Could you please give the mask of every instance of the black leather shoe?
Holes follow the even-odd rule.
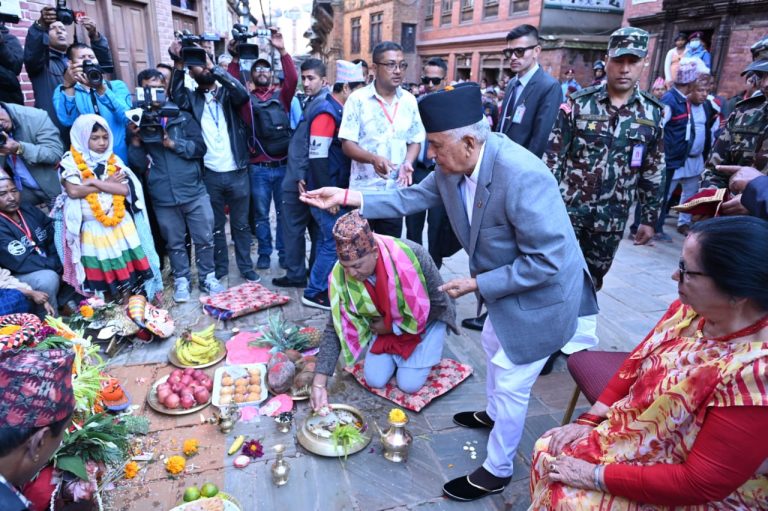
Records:
[[[547,375],[551,373],[554,367],[555,362],[559,356],[563,356],[567,358],[570,357],[558,350],[550,356],[542,369],[539,375]]]
[[[478,331],[482,331],[484,323],[487,317],[487,312],[478,317],[472,318],[467,318],[462,320],[461,324],[463,328],[465,328]]]
[[[472,412],[471,411],[457,413],[453,417],[453,422],[460,426],[473,429],[480,428],[493,428],[495,423],[490,418],[485,411]]]
[[[275,278],[272,279],[272,284],[279,287],[283,287],[306,288],[306,280],[299,281],[291,280],[286,276]]]
[[[457,478],[450,481],[443,486],[443,491],[445,495],[451,499],[464,502],[476,500],[483,497],[494,494],[501,493],[512,478],[499,478],[491,474],[482,467],[469,475]],[[479,479],[483,479],[485,484],[480,484]],[[486,483],[493,481],[492,485]]]

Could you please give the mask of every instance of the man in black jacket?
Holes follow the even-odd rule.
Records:
[[[32,83],[35,99],[35,107],[45,110],[61,132],[65,147],[69,148],[69,128],[63,127],[58,119],[52,100],[54,91],[64,80],[64,75],[69,65],[69,60],[65,54],[69,44],[66,26],[56,19],[56,8],[48,6],[43,8],[39,19],[28,30],[24,50],[24,65]],[[108,41],[97,29],[93,21],[87,17],[83,17],[78,21],[86,30],[93,52],[102,68],[113,68],[113,61]]]
[[[181,111],[177,117],[157,117],[161,130],[161,141],[142,140],[142,131],[133,122],[128,126],[132,134],[129,147],[129,164],[133,170],[145,175],[146,188],[151,198],[155,215],[163,238],[166,243],[175,282],[174,300],[179,303],[189,301],[190,266],[186,248],[186,238],[187,228],[194,244],[199,286],[202,291],[211,294],[226,290],[216,278],[214,272],[214,250],[213,235],[214,217],[209,196],[203,183],[201,162],[207,150],[200,128],[189,112]],[[155,69],[148,69],[139,73],[137,80],[140,87],[165,90],[165,80],[161,72]],[[147,134],[148,123],[146,118],[141,125]]]
[[[62,267],[58,257],[54,243],[54,230],[52,221],[37,207],[21,204],[20,193],[12,179],[4,174],[0,174],[0,267],[7,268],[18,280],[27,284],[35,290],[41,291],[47,294],[49,303],[53,311],[58,310],[57,296],[60,288]],[[37,313],[42,314],[52,311],[41,304]]]
[[[220,279],[229,273],[229,260],[225,229],[226,220],[225,207],[229,205],[230,228],[235,247],[236,264],[243,278],[256,283],[262,279],[253,269],[254,265],[250,255],[251,233],[248,220],[250,199],[250,184],[248,172],[249,154],[245,126],[239,115],[239,107],[249,101],[249,95],[245,87],[222,68],[214,65],[210,56],[206,55],[206,66],[189,66],[190,75],[199,85],[194,92],[184,86],[184,63],[181,59],[181,42],[175,41],[168,50],[175,62],[170,89],[172,99],[181,109],[189,112],[200,125],[207,150],[203,160],[204,168],[203,178],[210,197],[214,215],[214,240],[215,278]]]
[[[24,104],[24,97],[22,93],[18,76],[21,72],[23,61],[21,44],[17,37],[11,34],[8,28],[4,24],[0,24],[0,102],[9,103]]]

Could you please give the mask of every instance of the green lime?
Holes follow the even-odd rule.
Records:
[[[201,491],[197,487],[193,486],[185,489],[183,497],[184,502],[190,502],[199,499],[201,495]]]
[[[219,493],[219,488],[215,484],[211,483],[205,483],[200,490],[200,494],[204,497],[208,498],[213,497]]]

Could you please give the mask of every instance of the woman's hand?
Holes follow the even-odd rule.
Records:
[[[556,459],[548,463],[546,478],[551,482],[558,482],[569,486],[591,490],[601,490],[595,486],[594,472],[596,465],[570,456],[558,456]]]
[[[594,428],[590,426],[572,423],[564,426],[553,428],[545,432],[541,437],[551,437],[549,443],[548,452],[553,455],[561,454],[565,447],[582,439],[587,437]]]
[[[113,174],[109,176],[106,177],[105,182],[112,182],[122,184],[126,182],[127,180],[127,175],[121,171],[118,171]]]

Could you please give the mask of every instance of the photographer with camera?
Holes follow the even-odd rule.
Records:
[[[67,26],[74,23],[74,15],[70,9],[47,6],[42,8],[39,19],[29,27],[24,48],[24,64],[33,88],[35,99],[34,106],[47,112],[56,126],[60,129],[65,147],[69,146],[68,128],[60,123],[53,105],[54,90],[64,81],[64,75],[69,65],[69,60],[65,52],[69,46]],[[98,30],[94,22],[89,17],[81,17],[79,22],[87,32],[91,47],[98,61],[107,68],[114,66],[108,41]],[[64,8],[67,2],[63,2]]]
[[[182,42],[177,40],[169,47],[169,52],[175,63],[170,89],[171,99],[182,110],[189,112],[200,126],[207,150],[203,159],[204,167],[203,178],[210,197],[214,215],[214,242],[215,278],[220,279],[229,273],[229,260],[225,229],[227,219],[225,208],[228,204],[231,233],[234,242],[236,264],[243,278],[254,283],[260,281],[260,277],[254,270],[250,253],[251,235],[248,219],[250,200],[247,136],[245,126],[238,113],[241,106],[248,104],[249,94],[243,85],[223,69],[213,64],[210,55],[203,51],[204,66],[196,64],[200,61],[188,62],[190,76],[197,82],[198,88],[192,92],[184,86],[184,50],[200,48],[195,46],[182,47]]]
[[[250,67],[250,79],[253,85],[250,102],[241,107],[240,114],[247,126],[250,154],[249,167],[254,219],[258,248],[257,269],[269,269],[273,245],[270,226],[270,203],[274,202],[277,218],[275,244],[280,264],[284,268],[284,248],[282,236],[282,199],[281,186],[286,171],[288,146],[291,136],[289,115],[291,103],[296,90],[298,76],[293,60],[286,50],[282,34],[275,30],[270,32],[270,44],[279,52],[285,81],[280,90],[275,86],[272,65],[267,58],[257,58]],[[239,41],[235,37],[227,47],[233,59],[228,68],[228,72],[237,79],[242,81],[240,63]]]
[[[58,176],[58,164],[64,151],[61,142],[59,132],[45,111],[35,108],[0,102],[0,168],[9,168],[14,176],[16,186],[20,190],[22,203],[30,205],[50,205],[61,192],[61,187]]]
[[[19,39],[10,33],[9,29],[4,23],[0,23],[0,102],[9,103],[24,104],[24,97],[21,91],[21,87],[18,76],[21,72],[23,62],[21,45]]]
[[[53,94],[54,109],[61,124],[68,127],[82,114],[95,114],[105,118],[114,137],[114,154],[127,161],[126,126],[125,112],[132,107],[131,95],[125,83],[119,80],[107,80],[92,48],[84,44],[76,43],[67,48],[68,66],[64,74],[62,85],[56,88]]]
[[[155,69],[148,69],[139,73],[137,80],[145,99],[139,104],[143,111],[139,126],[133,123],[129,124],[131,140],[128,150],[130,167],[138,173],[145,173],[147,186],[161,234],[166,243],[175,282],[173,299],[178,303],[190,301],[190,266],[186,248],[186,234],[188,230],[194,244],[199,286],[204,293],[213,294],[226,289],[216,278],[214,272],[214,252],[213,233],[214,217],[210,198],[203,183],[201,162],[206,152],[206,148],[200,126],[188,112],[178,110],[174,104],[164,101],[165,79],[161,72]]]

